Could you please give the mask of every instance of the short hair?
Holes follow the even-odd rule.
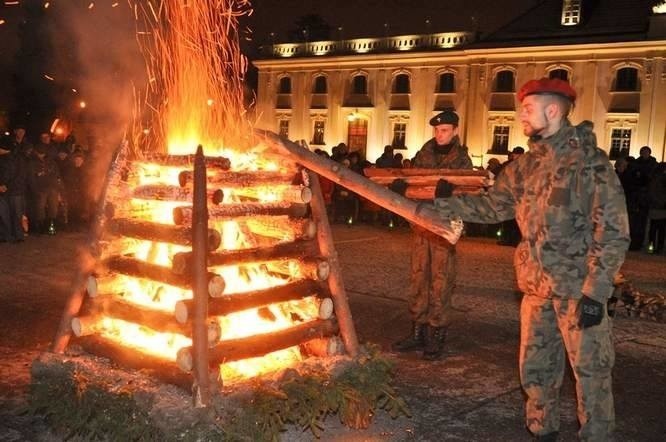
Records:
[[[639,152],[643,152],[643,150],[647,150],[648,154],[651,154],[651,148],[649,146],[645,145],[640,148]]]
[[[564,117],[568,117],[574,107],[574,103],[569,99],[561,95],[557,94],[540,94],[539,96],[546,98],[551,102],[555,102],[561,110]]]

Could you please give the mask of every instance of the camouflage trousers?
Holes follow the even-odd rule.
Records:
[[[409,290],[409,309],[413,321],[419,323],[426,323],[434,327],[447,327],[450,323],[451,318],[452,298],[456,275],[455,262],[455,247],[443,239],[431,233],[414,228],[414,240],[412,244],[410,285]]]
[[[576,308],[578,300],[557,298],[548,299],[526,294],[522,300],[521,311],[520,376],[522,386],[527,396],[526,415],[527,427],[534,435],[542,435],[559,430],[559,394],[565,368],[565,352],[576,379],[577,413],[580,425],[579,438],[584,441],[606,441],[611,440],[615,422],[611,374],[615,358],[609,319],[606,314],[600,324],[586,329],[579,329]]]

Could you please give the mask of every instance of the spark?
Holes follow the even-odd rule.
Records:
[[[88,9],[92,9],[94,6],[94,2],[92,2],[88,5]]]
[[[5,24],[5,20],[4,19],[0,19],[0,25]]]
[[[112,4],[111,7],[113,8],[117,7],[119,3],[116,2]]]
[[[45,2],[44,4],[44,8],[47,9],[49,8],[50,4],[49,2]]]
[[[14,6],[19,5],[20,2],[18,1],[6,1],[4,2],[5,6]]]
[[[54,78],[46,74],[44,74],[44,78],[48,79],[46,80],[54,81]]]

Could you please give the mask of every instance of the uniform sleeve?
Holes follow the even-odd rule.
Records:
[[[586,188],[591,189],[589,197],[589,208],[592,221],[592,242],[588,245],[587,262],[587,275],[584,281],[582,290],[583,294],[605,304],[613,289],[613,279],[623,263],[629,243],[629,230],[626,204],[623,191],[618,178],[607,159],[583,170]]]
[[[497,223],[506,220],[511,219],[515,217],[515,201],[512,189],[513,189],[514,176],[512,171],[506,170],[497,177],[493,186],[489,188],[487,192],[475,195],[467,194],[458,195],[448,198],[437,198],[434,202],[437,209],[443,217],[448,218],[455,216],[461,217],[463,221],[488,224]]]

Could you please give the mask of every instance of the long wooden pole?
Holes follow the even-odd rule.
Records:
[[[313,173],[309,173],[310,186],[313,192],[311,203],[312,216],[317,226],[317,238],[321,255],[327,258],[330,266],[330,272],[327,280],[340,330],[347,353],[353,357],[357,356],[359,351],[359,345],[342,277],[342,272],[336,250],[334,246],[332,233],[329,222],[318,176]]]
[[[339,163],[318,155],[300,146],[269,131],[255,129],[255,133],[263,141],[274,149],[289,155],[305,167],[364,197],[365,198],[442,237],[452,244],[456,243],[460,237],[463,227],[461,222],[453,222],[442,217],[432,204],[417,203],[399,195],[383,186],[375,183]]]
[[[206,195],[207,184],[206,167],[202,146],[198,145],[194,162],[193,211],[192,228],[193,238],[192,242],[193,284],[194,314],[192,328],[194,359],[194,375],[196,382],[193,388],[193,399],[195,407],[206,407],[210,404],[211,396],[209,375],[208,334],[207,328],[208,312],[208,280],[207,276],[208,230],[208,215]]]
[[[105,228],[107,195],[109,189],[118,186],[121,177],[121,173],[126,166],[129,145],[126,141],[121,144],[112,157],[110,166],[105,178],[98,201],[95,215],[85,245],[83,261],[70,287],[70,295],[66,303],[60,323],[52,344],[51,349],[54,353],[64,353],[71,337],[71,321],[80,311],[86,291],[86,284],[96,261],[100,254],[98,242]]]

